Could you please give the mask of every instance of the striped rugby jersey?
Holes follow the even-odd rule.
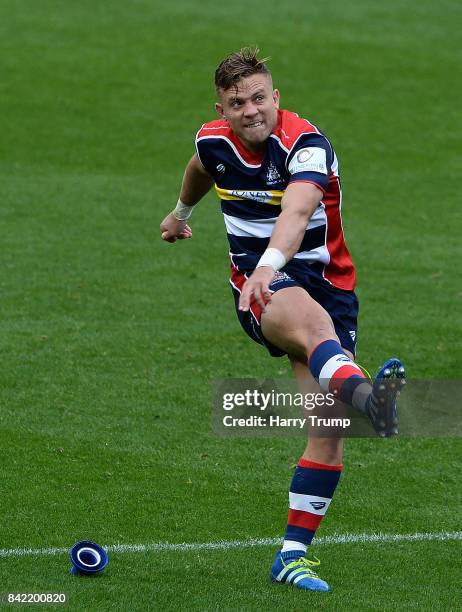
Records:
[[[288,272],[295,271],[299,274],[307,271],[307,266],[334,286],[344,290],[353,290],[355,286],[355,268],[344,239],[341,215],[341,191],[337,157],[328,139],[310,122],[287,110],[278,110],[278,124],[268,139],[266,150],[261,156],[248,152],[225,120],[216,120],[203,125],[196,136],[196,148],[200,161],[215,181],[215,189],[220,200],[229,242],[231,261],[242,270],[251,273],[268,245],[274,226],[281,211],[281,200],[288,183],[299,181],[314,183],[323,193],[321,202],[309,221],[299,250],[283,270]]]

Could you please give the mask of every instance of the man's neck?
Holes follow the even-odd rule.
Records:
[[[257,156],[265,153],[267,145],[267,141],[260,143],[255,144],[249,143],[245,143],[242,139],[238,137],[239,140],[244,148],[252,154]]]

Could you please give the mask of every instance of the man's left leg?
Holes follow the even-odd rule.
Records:
[[[351,358],[351,354],[344,350],[334,328],[333,322],[328,313],[300,287],[282,288],[274,294],[262,317],[262,330],[265,337],[272,344],[305,363],[323,391],[332,393],[341,401],[361,411],[369,417],[376,432],[381,436],[388,436],[397,434],[397,420],[396,401],[400,391],[405,383],[405,372],[401,362],[395,358],[388,359],[377,373],[375,380],[371,383]]]

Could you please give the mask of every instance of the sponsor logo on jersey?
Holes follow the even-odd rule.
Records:
[[[261,191],[254,191],[236,190],[232,190],[231,195],[236,197],[253,200],[262,202],[266,202],[272,199],[273,195],[269,192]]]
[[[327,175],[327,167],[326,152],[323,148],[315,147],[306,147],[299,150],[294,156],[290,162],[288,169],[291,174],[295,174],[301,172],[318,172]]]
[[[215,185],[215,189],[219,198],[223,200],[248,200],[275,205],[280,205],[284,192],[276,189],[260,190],[230,189],[222,188]]]
[[[272,161],[271,161],[267,170],[266,179],[266,183],[269,185],[273,185],[279,182],[281,182],[282,179],[276,167],[273,163]]]
[[[349,362],[350,360],[350,358],[346,356],[340,356],[336,358],[336,362]]]
[[[312,150],[308,149],[302,149],[302,150],[298,152],[296,156],[298,163],[302,164],[305,163],[310,159],[311,159],[314,153]]]

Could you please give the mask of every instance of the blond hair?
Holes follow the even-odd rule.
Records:
[[[270,58],[258,59],[259,47],[244,47],[239,52],[235,52],[229,55],[220,63],[215,72],[215,84],[216,90],[227,90],[241,79],[254,74],[263,74],[272,75],[265,64]]]

